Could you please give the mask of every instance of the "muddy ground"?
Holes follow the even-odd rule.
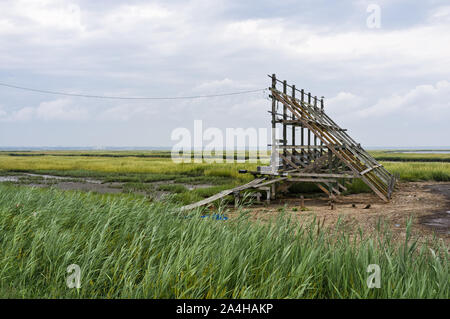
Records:
[[[304,199],[304,208],[301,209],[301,198],[285,198],[274,201],[268,205],[254,205],[246,209],[252,219],[262,221],[272,218],[280,213],[282,207],[287,213],[301,221],[309,223],[312,217],[316,216],[317,220],[325,226],[334,226],[340,217],[345,228],[357,232],[360,227],[367,233],[374,233],[379,219],[383,220],[396,237],[405,237],[407,219],[412,216],[414,236],[418,238],[432,238],[434,234],[448,244],[450,243],[450,183],[426,182],[401,182],[397,184],[396,189],[390,202],[385,203],[374,194],[370,193],[355,194],[338,197],[332,210],[326,197]],[[234,211],[231,216],[238,214]]]
[[[107,182],[90,178],[72,177],[66,177],[50,175],[46,175],[27,173],[23,173],[21,174],[4,176],[0,176],[0,182],[10,182],[16,184],[37,187],[49,187],[51,186],[63,190],[72,190],[89,191],[104,194],[108,193],[113,194],[127,192],[131,191],[126,187],[127,183],[121,182]],[[168,180],[166,181],[161,181],[145,183],[148,187],[147,191],[132,190],[133,193],[152,197],[155,199],[160,200],[171,193],[170,192],[158,190],[158,186],[165,184],[174,184],[173,180]],[[192,184],[182,183],[183,186],[190,190],[201,188],[205,188],[213,186],[208,184]]]

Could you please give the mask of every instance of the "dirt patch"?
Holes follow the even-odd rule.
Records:
[[[250,213],[250,218],[256,221],[266,221],[278,215],[283,208],[286,213],[302,222],[309,223],[312,216],[326,226],[334,226],[338,220],[351,232],[356,232],[361,228],[366,233],[373,233],[376,229],[379,221],[383,220],[393,233],[404,238],[408,217],[413,219],[413,230],[416,236],[432,237],[434,232],[450,244],[450,236],[448,232],[448,224],[444,233],[430,222],[427,225],[426,221],[433,220],[437,223],[436,218],[443,218],[437,212],[441,213],[450,210],[447,200],[443,194],[435,189],[443,189],[450,187],[450,183],[426,182],[406,182],[397,184],[396,189],[390,202],[386,203],[379,199],[375,194],[369,193],[355,194],[337,197],[333,211],[328,204],[328,198],[324,197],[316,198],[305,198],[305,207],[302,211],[300,198],[288,198],[280,199],[268,205],[252,206],[245,209]],[[230,217],[236,216],[237,212],[230,212]]]
[[[443,209],[439,209],[429,215],[424,216],[420,218],[420,222],[424,225],[431,227],[438,232],[450,235],[450,186],[449,182],[444,184],[429,185],[425,187],[433,193],[441,195],[445,198],[445,205]]]

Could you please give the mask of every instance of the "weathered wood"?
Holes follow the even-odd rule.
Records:
[[[317,186],[325,193],[331,198],[335,198],[335,195],[329,192],[325,187],[318,183]]]
[[[326,180],[321,187],[328,186],[327,190],[330,196],[334,193],[339,194],[341,190],[346,190],[344,179],[361,178],[380,198],[386,201],[390,198],[395,180],[392,175],[357,143],[325,113],[323,96],[321,100],[307,92],[307,98],[305,102],[305,92],[287,84],[286,81],[280,81],[272,74],[271,98],[282,104],[283,114],[276,114],[276,109],[272,109],[272,118],[276,120],[272,124],[273,131],[278,123],[283,126],[283,134],[282,145],[278,145],[273,137],[272,158],[282,159],[283,167],[282,171],[272,170],[272,175],[291,176],[305,180],[322,178]],[[288,138],[286,132],[288,125],[292,130],[291,145],[288,145]],[[300,145],[296,145],[296,127],[300,127]],[[333,175],[341,175],[338,177],[317,177],[317,174],[326,174]],[[275,86],[276,82],[283,83],[283,90],[277,90]],[[303,173],[312,173],[316,176],[297,176]],[[271,174],[269,170],[261,170],[261,175]],[[305,144],[304,128],[308,131],[307,140]],[[287,87],[292,88],[292,93],[287,94]],[[322,156],[325,150],[329,150],[327,156]],[[296,91],[300,92],[300,96],[297,100]],[[281,120],[274,118],[281,115]],[[343,172],[350,169],[352,173]],[[335,178],[342,179],[341,183],[337,180]],[[310,141],[312,133],[314,140]]]
[[[360,178],[358,177],[353,175],[347,174],[327,173],[308,173],[298,172],[300,173],[292,172],[294,173],[290,173],[289,175],[301,177],[321,177],[340,178],[344,178],[351,179]]]
[[[328,147],[324,146],[320,146],[320,145],[313,147],[315,146],[308,146],[293,145],[289,145],[283,146],[285,145],[281,145],[277,147],[280,149],[284,148],[291,149],[289,148],[300,149],[314,148],[319,149],[325,149]]]
[[[383,166],[380,164],[378,165],[376,165],[372,167],[370,167],[360,173],[362,175],[363,175],[369,172],[374,169]]]
[[[227,196],[233,193],[239,192],[246,189],[251,188],[265,180],[265,178],[260,178],[252,181],[244,185],[239,186],[232,189],[225,190],[208,198],[192,204],[184,206],[181,209],[182,211],[197,208],[213,202],[217,200]]]
[[[337,181],[334,179],[316,178],[301,178],[298,177],[294,178],[290,178],[285,181],[294,182],[312,182],[314,183],[319,182],[328,183],[333,182],[333,183]]]
[[[294,145],[296,144],[295,139],[296,141],[296,127],[294,124],[291,128],[292,131],[291,132],[292,135],[291,136],[292,145]],[[292,86],[292,91],[291,95],[294,99],[295,98],[295,94],[296,88],[295,90],[295,85]],[[296,150],[294,146],[292,149],[292,154],[294,155],[296,152]],[[291,114],[291,119],[293,120],[295,119],[294,114]]]
[[[275,116],[276,110],[276,99],[273,95],[272,98],[272,143],[271,150],[272,152],[271,157],[272,171],[276,171],[275,167],[277,159],[275,157],[277,151],[276,148],[277,143],[276,142],[276,114]],[[276,90],[276,76],[274,73],[272,76],[272,90]]]
[[[287,179],[289,177],[283,177],[279,178],[273,179],[263,183],[253,186],[255,188],[260,188],[264,186],[265,186],[282,181]]]
[[[286,163],[290,165],[294,168],[298,170],[302,169],[301,168],[291,161],[288,157],[283,155],[283,154],[280,153],[279,155]]]
[[[349,190],[345,187],[345,186],[338,182],[337,183],[338,187],[339,187],[345,191]]]
[[[303,103],[303,106],[299,104],[285,95],[281,95],[276,92],[272,92],[276,97],[280,101],[288,107],[288,109],[296,115],[298,119],[304,120],[304,124],[309,130],[313,130],[329,149],[345,163],[354,173],[358,174],[364,169],[360,161],[367,163],[370,158],[370,155],[360,156],[357,154],[364,154],[362,149],[352,140],[345,133],[334,130],[325,130],[313,123],[309,123],[303,118],[305,117],[309,119],[316,118],[330,125],[337,126],[337,124],[327,117],[324,111],[321,120],[310,104]],[[379,175],[369,174],[361,176],[361,179],[381,198],[388,202],[387,193],[387,185],[385,184],[386,178]],[[337,150],[332,146],[334,144],[346,145],[346,149],[342,151]],[[383,174],[389,174],[385,169]]]

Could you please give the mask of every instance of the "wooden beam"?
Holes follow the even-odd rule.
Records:
[[[290,165],[296,169],[299,170],[302,168],[298,166],[294,163],[286,156],[284,156],[284,155],[280,153],[281,154],[279,154],[282,159]]]
[[[286,180],[290,182],[321,182],[325,183],[336,182],[336,180],[334,179],[315,178],[290,178]]]
[[[334,194],[330,193],[325,187],[318,183],[317,182],[317,186],[331,198],[335,199],[336,198]]]
[[[369,167],[369,168],[361,172],[360,174],[363,175],[373,170],[374,169],[382,166],[383,165],[379,164],[372,167]]]
[[[327,173],[306,173],[298,172],[300,173],[293,172],[288,175],[303,177],[322,177],[341,178],[345,178],[349,179],[360,178],[360,177],[353,175],[347,174]]]
[[[264,186],[272,184],[278,182],[282,181],[287,179],[287,177],[280,177],[282,178],[273,179],[263,183],[255,185],[255,186],[252,187],[256,188],[260,188]]]

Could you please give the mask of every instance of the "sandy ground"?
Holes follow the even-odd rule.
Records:
[[[385,221],[395,236],[401,237],[405,236],[407,218],[412,217],[413,223],[412,232],[414,237],[420,239],[432,238],[434,234],[448,244],[450,243],[450,183],[424,182],[404,182],[397,185],[390,202],[385,203],[372,193],[356,194],[338,197],[332,210],[326,197],[305,199],[305,207],[302,211],[300,198],[283,198],[266,205],[255,205],[246,208],[253,220],[263,221],[272,218],[280,213],[280,208],[284,207],[287,213],[301,221],[309,223],[312,217],[316,216],[317,220],[325,226],[334,226],[340,217],[345,228],[357,232],[360,227],[367,233],[373,233],[380,218]],[[233,211],[230,216],[236,216],[237,212]]]

